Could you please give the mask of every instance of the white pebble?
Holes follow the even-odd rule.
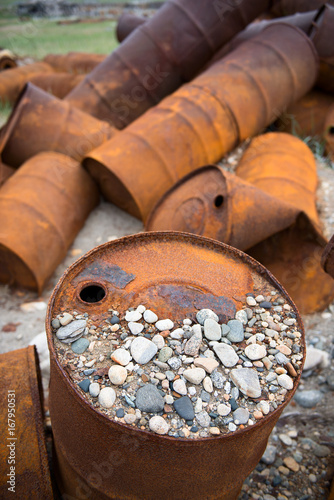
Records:
[[[173,387],[174,391],[181,395],[186,395],[187,393],[187,388],[185,383],[182,379],[178,379],[173,382]]]
[[[203,381],[203,387],[206,392],[211,393],[213,392],[213,386],[212,381],[210,377],[206,376]]]
[[[157,347],[158,349],[159,350],[163,348],[165,344],[165,340],[164,339],[160,334],[157,334],[153,336],[152,341]]]
[[[125,316],[125,320],[129,322],[134,322],[138,321],[142,318],[142,314],[140,312],[136,311],[127,311],[127,312]]]
[[[110,380],[113,385],[122,385],[125,381],[127,377],[128,373],[125,367],[118,365],[115,365],[111,366],[108,372],[108,376]]]
[[[231,407],[229,405],[223,404],[219,404],[217,408],[217,411],[220,416],[228,416],[231,411]]]
[[[192,369],[188,369],[183,372],[183,376],[191,383],[197,385],[201,383],[204,378],[205,378],[206,374],[205,370],[201,368],[196,368]]]
[[[139,305],[136,310],[138,312],[141,314],[142,314],[146,311],[146,307],[143,305]]]
[[[277,376],[277,380],[280,386],[288,390],[291,390],[293,387],[293,382],[292,378],[288,375],[284,374]]]
[[[59,317],[60,324],[63,326],[65,326],[69,324],[73,319],[73,316],[70,314],[66,312],[62,314],[63,315]]]
[[[159,416],[153,416],[149,421],[149,426],[150,430],[158,434],[163,435],[167,434],[169,430],[169,426],[165,419],[163,417]]]
[[[113,388],[108,387],[104,387],[106,388],[101,389],[100,393],[98,397],[98,401],[100,405],[106,408],[110,408],[112,407],[114,403],[116,398],[116,394]]]
[[[130,321],[128,324],[128,326],[130,330],[133,335],[137,335],[143,331],[144,327],[141,323],[138,323]]]
[[[93,383],[91,383],[89,387],[89,392],[92,397],[98,397],[98,396],[100,392],[100,387],[99,383],[95,382]]]
[[[131,424],[135,423],[136,419],[136,415],[134,414],[129,413],[125,415],[124,418],[125,423],[130,424]]]
[[[111,360],[112,360],[120,365],[124,366],[128,365],[132,358],[128,350],[123,348],[119,348],[111,354]]]
[[[170,330],[174,327],[174,322],[169,319],[163,319],[165,320],[160,320],[155,323],[156,328],[161,331]]]
[[[248,358],[253,361],[255,360],[259,360],[266,356],[267,354],[266,348],[264,345],[256,344],[249,344],[245,349],[245,353]]]
[[[143,315],[145,321],[150,324],[155,323],[158,321],[158,316],[152,311],[148,309],[146,309]]]
[[[256,306],[257,304],[256,300],[253,298],[255,297],[247,296],[246,301],[249,306]]]

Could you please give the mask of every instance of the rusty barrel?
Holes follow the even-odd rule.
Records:
[[[325,135],[324,133],[326,144],[326,149],[329,156],[331,157],[332,161],[334,161],[334,103],[329,109],[327,115],[324,128],[325,130]]]
[[[117,24],[116,33],[116,37],[118,42],[122,42],[138,27],[145,23],[146,19],[143,17],[134,15],[127,12],[123,12],[119,18]]]
[[[216,2],[204,2],[200,0],[174,0],[164,3],[154,16],[141,26],[116,49],[67,96],[67,100],[73,105],[98,118],[109,121],[117,128],[122,129],[180,86],[186,81],[190,81],[209,60],[217,50],[250,22],[267,9],[270,4],[270,0],[259,0],[255,2],[240,0],[234,4],[227,0],[220,0]]]
[[[0,160],[0,187],[4,184],[9,177],[15,173],[15,169],[6,165]]]
[[[0,281],[4,283],[15,284],[41,292],[47,280],[66,255],[68,249],[91,211],[99,203],[99,196],[94,182],[78,162],[62,154],[50,152],[38,154],[26,162],[20,168],[0,189],[0,218],[1,222],[0,241]]]
[[[288,134],[280,133],[271,133],[254,138],[241,160],[234,175],[214,165],[204,167],[185,177],[161,198],[151,213],[145,228],[150,231],[165,230],[184,231],[217,239],[245,251],[262,263],[278,278],[288,291],[302,313],[308,313],[324,309],[334,297],[334,286],[322,270],[320,264],[321,255],[326,242],[320,231],[320,223],[316,208],[317,173],[315,160],[310,150],[301,140]]]
[[[34,75],[44,73],[51,73],[54,71],[51,66],[43,62],[37,62],[35,63],[21,66],[3,71],[0,74],[0,102],[4,104],[8,103],[13,104],[24,86]]]
[[[271,9],[271,13],[277,16],[285,16],[294,14],[298,12],[305,12],[321,8],[325,2],[321,0],[275,0]],[[334,0],[328,0],[327,3],[328,4],[334,5]]]
[[[159,198],[180,178],[203,165],[217,161],[241,141],[258,133],[280,115],[284,109],[312,88],[317,74],[318,60],[313,44],[303,32],[291,25],[277,24],[266,29],[257,36],[241,45],[234,51],[191,82],[177,91],[124,130],[89,154],[83,163],[97,181],[105,198],[144,221]],[[135,164],[141,175],[133,175]]]
[[[244,480],[261,458],[269,436],[282,411],[289,403],[299,382],[300,372],[294,380],[294,387],[283,404],[251,426],[228,434],[213,437],[192,439],[159,435],[110,419],[87,401],[60,362],[54,345],[51,321],[61,312],[75,310],[81,315],[87,313],[99,322],[107,318],[110,310],[126,311],[130,304],[137,303],[152,307],[159,317],[172,317],[176,322],[185,317],[194,318],[197,309],[212,308],[224,314],[238,306],[245,294],[273,286],[291,306],[301,333],[303,328],[299,313],[291,299],[270,272],[252,258],[238,250],[213,240],[184,233],[160,232],[139,234],[122,238],[95,248],[80,259],[67,270],[56,286],[48,305],[46,325],[51,361],[50,410],[56,455],[55,460],[58,483],[62,494],[85,500],[124,499],[167,500],[171,498],[171,484],[173,499],[192,500],[236,500]],[[97,302],[85,302],[82,291],[91,286],[102,289],[104,293]],[[231,475],[231,463],[238,464],[235,473]],[[304,338],[302,336],[303,352],[305,352]]]
[[[331,239],[326,246],[322,256],[322,265],[325,271],[334,279],[334,234]]]
[[[99,64],[105,59],[106,55],[102,54],[98,54],[81,52],[70,52],[66,54],[49,54],[44,57],[43,61],[51,66],[55,71],[60,72],[65,72],[73,74],[85,74],[91,72]]]
[[[22,92],[6,124],[2,129],[0,135],[0,148],[3,160],[6,164],[16,168],[33,156],[44,151],[52,151],[62,153],[79,161],[89,152],[108,139],[113,136],[113,129],[107,124],[71,106],[67,101],[58,99],[29,83]]]
[[[30,82],[34,85],[60,99],[62,99],[77,85],[81,82],[85,75],[78,74],[64,73],[59,73],[43,74],[45,73],[34,75],[31,79],[30,77]]]
[[[2,441],[0,445],[0,496],[4,499],[15,497],[25,500],[33,498],[44,500],[52,500],[53,496],[45,439],[43,415],[43,396],[38,358],[35,346],[30,346],[26,348],[0,354],[0,371],[2,390],[2,403],[0,413],[0,422],[2,433]]]

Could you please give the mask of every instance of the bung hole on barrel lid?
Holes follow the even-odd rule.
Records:
[[[223,204],[224,200],[224,197],[221,195],[217,195],[214,200],[214,205],[216,208],[220,208]]]
[[[83,302],[90,303],[96,303],[101,301],[105,297],[106,293],[104,289],[101,285],[94,284],[90,284],[83,287],[79,294],[80,298]]]

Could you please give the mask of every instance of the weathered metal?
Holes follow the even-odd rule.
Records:
[[[271,133],[254,138],[237,167],[236,175],[229,173],[214,165],[204,167],[187,176],[172,188],[158,203],[147,221],[146,229],[151,231],[162,230],[184,231],[211,237],[245,251],[262,263],[279,279],[303,313],[308,313],[323,309],[334,298],[334,285],[322,270],[320,264],[321,255],[326,242],[320,231],[320,224],[315,204],[317,181],[316,163],[310,150],[301,140],[288,134],[280,133]]]
[[[6,165],[0,160],[0,187],[4,184],[9,177],[15,173],[15,169]]]
[[[10,50],[6,49],[2,49],[1,51],[0,49],[0,71],[2,71],[13,68],[17,67],[16,57],[15,56]]]
[[[334,5],[325,4],[319,11],[314,21],[310,30],[309,35],[313,42],[319,55],[320,61],[320,67],[319,76],[317,82],[317,86],[329,92],[334,92],[334,45],[333,41],[334,21]]]
[[[334,161],[334,103],[329,109],[327,115],[324,128],[325,129],[325,133],[324,135],[326,143],[326,149],[329,156],[331,157],[332,161]]]
[[[117,40],[121,43],[138,27],[145,23],[147,19],[143,17],[134,15],[126,12],[123,12],[119,18],[117,24],[116,32],[116,36]]]
[[[334,279],[334,234],[331,239],[326,246],[322,256],[322,265],[325,271]]]
[[[64,73],[59,73],[43,74],[45,73],[35,75],[30,79],[30,83],[36,86],[60,99],[62,99],[77,85],[83,80],[84,76],[80,74]]]
[[[23,87],[30,79],[33,75],[44,73],[50,73],[54,71],[49,64],[41,62],[37,62],[35,63],[10,69],[0,72],[0,103],[4,104],[8,103],[13,104],[17,98]]]
[[[44,57],[43,61],[48,64],[56,71],[61,72],[65,72],[73,74],[85,74],[90,72],[107,57],[103,54],[99,54],[80,52],[70,52],[66,54],[49,54]]]
[[[95,248],[67,270],[55,288],[48,306],[46,325],[51,362],[50,409],[56,454],[55,461],[58,483],[61,493],[85,500],[126,499],[167,500],[171,498],[170,487],[172,477],[174,497],[186,500],[208,499],[235,500],[246,477],[258,462],[265,448],[270,433],[282,411],[290,401],[299,382],[300,374],[285,402],[274,411],[252,426],[231,434],[210,438],[189,439],[161,436],[111,420],[107,416],[96,411],[78,391],[76,385],[58,360],[53,342],[51,320],[62,311],[75,310],[82,314],[87,312],[94,321],[107,319],[109,307],[124,312],[132,304],[138,303],[153,307],[160,317],[172,317],[176,322],[185,317],[193,318],[197,309],[208,307],[229,315],[245,293],[268,289],[269,284],[280,291],[296,315],[299,328],[304,331],[298,310],[279,283],[264,267],[240,251],[216,241],[188,234],[168,232],[164,233],[143,233],[122,238]],[[79,297],[82,288],[91,284],[101,287],[106,294],[100,302],[86,303]],[[237,472],[231,475],[231,462],[239,464]],[[63,410],[70,407],[70,413]]]
[[[66,97],[71,104],[99,118],[110,122],[119,129],[123,128],[184,83],[191,80],[221,46],[227,42],[250,22],[267,9],[271,2],[267,0],[259,0],[255,2],[243,0],[233,3],[228,0],[220,0],[213,2],[205,2],[198,0],[175,0],[164,3],[154,16],[141,26],[116,49]]]
[[[52,151],[65,154],[79,161],[90,151],[111,137],[115,131],[107,123],[100,121],[89,115],[72,107],[66,100],[61,100],[54,97],[31,84],[27,84],[16,104],[6,124],[0,132],[0,149],[3,161],[8,165],[17,168],[28,159],[37,154],[44,151]]]
[[[306,93],[313,86],[317,73],[317,56],[312,43],[302,31],[290,25],[277,24],[266,29],[254,38],[248,41],[188,84],[184,86],[114,137],[90,153],[83,163],[96,180],[105,198],[137,217],[145,220],[158,199],[180,178],[203,165],[217,161],[241,141],[258,133],[280,115],[286,107]],[[134,175],[134,166],[140,164],[140,175]]]
[[[317,136],[322,139],[325,136],[327,128],[325,124],[329,109],[332,104],[334,105],[334,95],[318,90],[314,89],[292,105],[287,108],[287,109],[278,119],[274,124],[278,131],[284,131],[292,133],[301,137],[312,136]]]
[[[78,162],[61,154],[48,152],[34,156],[20,167],[17,171],[0,189],[0,218],[1,222],[0,241],[0,282],[15,284],[41,292],[48,278],[66,255],[68,249],[90,212],[99,203],[99,197],[95,183]]]
[[[25,500],[33,498],[44,500],[52,500],[53,496],[45,441],[43,414],[43,396],[37,352],[35,346],[30,346],[26,348],[5,353],[0,355],[0,370],[2,393],[2,401],[0,413],[0,425],[2,432],[2,440],[0,446],[0,497],[4,499],[15,497]]]
[[[294,14],[298,12],[305,12],[321,8],[325,2],[321,0],[275,0],[271,9],[271,13],[277,16],[285,16]],[[329,4],[334,5],[333,0],[329,0],[325,3]]]

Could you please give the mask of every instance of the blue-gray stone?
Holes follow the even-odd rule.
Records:
[[[227,335],[227,339],[231,341],[232,342],[240,342],[244,340],[244,327],[241,321],[240,321],[236,319],[228,321],[227,325],[230,329],[230,331]]]
[[[209,402],[211,397],[209,393],[203,389],[201,392],[200,397],[202,401],[207,403]]]
[[[297,391],[297,392],[294,397],[295,401],[301,406],[305,408],[311,408],[317,405],[322,399],[324,395],[323,393],[318,390],[300,390],[302,391]]]
[[[114,315],[109,319],[109,323],[113,325],[116,324],[120,323],[120,320],[118,316]]]
[[[262,308],[266,309],[270,309],[272,307],[272,303],[268,301],[263,301],[258,305]]]
[[[176,412],[177,412],[180,417],[185,419],[186,420],[192,420],[195,416],[194,408],[190,399],[188,396],[184,396],[180,398],[175,400],[173,404]]]
[[[123,418],[125,414],[125,412],[123,408],[120,408],[116,410],[116,416],[119,418]]]
[[[84,338],[80,338],[72,343],[71,346],[72,349],[74,353],[79,354],[83,354],[87,349],[90,343],[88,339]]]
[[[136,395],[136,406],[139,410],[144,411],[150,413],[156,413],[162,411],[164,408],[164,400],[159,391],[153,384],[146,384],[146,385],[138,389]]]
[[[216,321],[217,323],[219,320],[219,319],[218,315],[211,310],[209,309],[202,309],[198,311],[196,315],[196,318],[199,324],[203,326],[205,320],[210,318]]]
[[[124,398],[127,404],[131,407],[135,408],[135,404],[133,400],[132,402],[132,400],[126,393],[124,397]]]
[[[78,384],[81,389],[85,392],[88,392],[90,384],[91,383],[89,379],[85,379]]]
[[[226,380],[226,378],[216,369],[211,373],[210,377],[215,388],[222,389]]]
[[[221,325],[222,335],[224,337],[226,337],[230,331],[230,327],[225,324],[223,324]]]

